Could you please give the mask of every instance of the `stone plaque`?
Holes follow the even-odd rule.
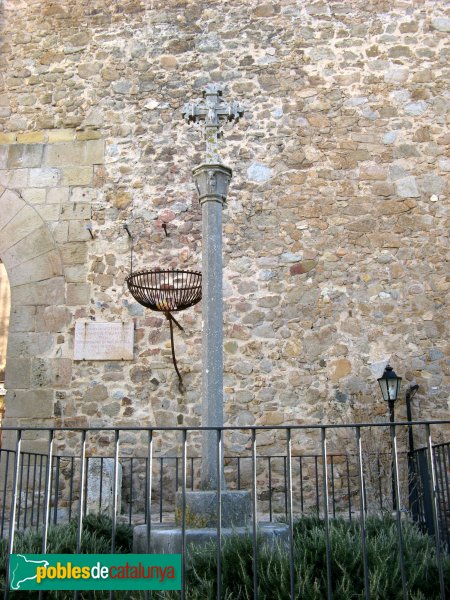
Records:
[[[74,354],[74,360],[133,360],[134,328],[134,322],[123,323],[107,322],[100,323],[94,322],[76,322],[75,327]]]

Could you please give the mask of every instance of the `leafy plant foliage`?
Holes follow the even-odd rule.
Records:
[[[294,523],[294,567],[296,600],[323,600],[327,595],[326,538],[324,521],[316,517],[305,517]],[[402,590],[396,521],[390,517],[368,519],[366,531],[369,571],[370,597],[375,600],[402,599]],[[359,600],[364,598],[364,578],[360,523],[356,520],[350,522],[336,518],[330,522],[333,593],[335,600]],[[402,525],[405,552],[404,559],[410,600],[436,600],[440,598],[439,581],[434,540],[420,531],[413,523],[405,520]],[[253,600],[253,555],[251,539],[236,536],[223,541],[222,554],[222,600]],[[257,575],[259,600],[290,600],[290,568],[288,551],[282,547],[271,548],[259,542]],[[217,553],[215,543],[205,548],[190,547],[186,570],[186,600],[217,600]],[[82,553],[109,553],[111,548],[111,521],[106,516],[90,516],[85,518],[82,545]],[[48,547],[48,553],[75,553],[77,522],[50,528]],[[34,532],[18,533],[15,552],[39,554],[42,541],[41,534]],[[159,600],[174,600],[179,598],[179,592],[154,592],[148,597],[144,592],[115,592],[116,600],[143,600],[149,597]],[[119,524],[116,537],[117,543],[116,552],[129,553],[132,547],[132,529]],[[442,555],[446,593],[450,596],[450,556]],[[101,600],[109,598],[109,592],[80,592],[80,600]],[[73,592],[46,592],[46,599],[68,600],[73,598]],[[0,562],[0,577],[4,583],[7,546],[2,540]],[[15,600],[38,597],[32,592],[13,592],[10,597]]]

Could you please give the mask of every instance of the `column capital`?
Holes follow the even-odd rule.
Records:
[[[198,166],[192,170],[195,185],[198,193],[200,205],[209,201],[220,202],[223,206],[226,202],[229,184],[232,176],[232,170],[227,166],[220,164],[212,164],[206,163]]]

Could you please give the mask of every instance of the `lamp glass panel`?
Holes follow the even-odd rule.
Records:
[[[378,379],[381,390],[383,397],[384,400],[387,401],[389,400],[389,395],[388,390],[387,379],[385,378],[381,378],[379,379]]]
[[[400,386],[400,379],[396,378],[395,378],[387,380],[388,386],[388,393],[389,395],[388,400],[396,400],[398,395],[398,393]]]

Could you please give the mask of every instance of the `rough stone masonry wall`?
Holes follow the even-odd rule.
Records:
[[[384,419],[387,407],[380,400],[376,378],[389,358],[407,386],[415,381],[421,386],[414,405],[415,417],[448,418],[448,176],[448,59],[449,5],[443,0],[256,1],[156,0],[54,2],[47,0],[4,0],[2,7],[3,48],[0,96],[2,212],[13,194],[38,214],[52,238],[46,239],[62,261],[54,285],[64,285],[57,300],[30,298],[31,307],[14,320],[18,300],[13,291],[12,325],[7,368],[11,391],[25,385],[27,404],[18,403],[17,391],[10,394],[6,422],[42,420],[67,425],[199,425],[201,319],[199,306],[179,315],[186,334],[176,333],[177,354],[187,390],[182,396],[171,364],[168,328],[164,318],[137,305],[126,290],[125,278],[129,270],[129,241],[122,224],[127,221],[135,239],[135,266],[201,267],[201,222],[190,170],[202,161],[203,143],[198,129],[182,123],[181,108],[185,101],[199,97],[204,83],[223,83],[227,99],[240,101],[246,108],[244,120],[224,133],[223,161],[234,170],[228,205],[224,212],[226,422],[233,425],[268,425]],[[72,362],[74,324],[77,319],[104,321],[134,320],[137,329],[134,362]],[[48,345],[30,348],[30,337],[16,341],[15,321],[22,332],[40,331]],[[273,444],[273,435],[261,436],[260,444]],[[91,219],[94,235],[92,241],[85,227]],[[398,414],[404,418],[404,402],[398,402]],[[15,287],[14,269],[10,260],[9,275]],[[167,222],[168,238],[160,225]],[[92,451],[100,451],[102,437]]]

